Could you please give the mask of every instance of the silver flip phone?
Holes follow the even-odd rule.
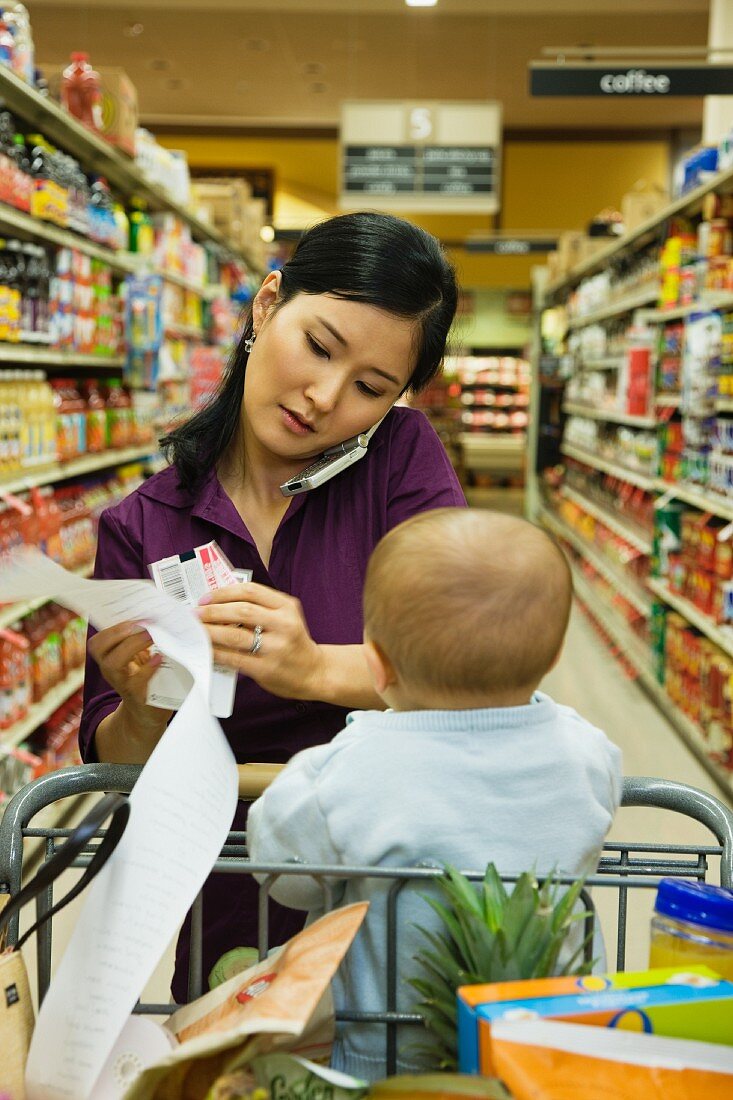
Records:
[[[381,420],[369,430],[326,450],[310,465],[280,486],[281,493],[287,497],[296,495],[318,487],[362,458],[366,455],[369,442],[381,422]]]

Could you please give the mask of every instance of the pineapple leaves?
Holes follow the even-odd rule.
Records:
[[[423,973],[409,981],[420,997],[417,1008],[434,1043],[429,1051],[439,1067],[451,1069],[457,1065],[457,1025],[456,992],[461,985],[544,977],[556,974],[588,974],[591,965],[584,961],[592,932],[573,951],[566,942],[574,926],[587,915],[580,908],[584,880],[562,885],[553,871],[540,884],[532,871],[519,876],[513,889],[507,889],[493,863],[488,864],[482,883],[474,884],[450,865],[435,883],[441,898],[423,896],[441,921],[442,932],[418,928],[427,945],[414,957]],[[564,946],[569,957],[559,964]]]

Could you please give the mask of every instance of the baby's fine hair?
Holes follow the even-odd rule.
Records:
[[[368,565],[364,595],[365,632],[383,651],[404,683],[427,692],[491,695],[527,688],[534,690],[558,657],[568,624],[572,595],[572,578],[563,552],[547,533],[525,520],[494,512],[449,507],[417,515],[390,531],[376,546]]]

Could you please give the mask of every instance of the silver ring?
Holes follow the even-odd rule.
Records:
[[[249,651],[250,655],[256,655],[262,646],[262,638],[263,630],[260,625],[255,625],[253,633],[253,639]]]

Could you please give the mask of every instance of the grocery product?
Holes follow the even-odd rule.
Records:
[[[650,967],[671,966],[686,967],[704,965],[711,967],[723,977],[733,980],[733,891],[705,883],[671,879],[664,879],[659,884],[651,928]]]
[[[536,980],[528,988],[512,990],[513,983],[500,983],[499,994],[494,994],[492,986],[464,987],[458,990],[459,1065],[462,1072],[479,1073],[490,1076],[496,1071],[492,1058],[491,1033],[494,1022],[524,1018],[553,1018],[560,1021],[684,1038],[733,1045],[733,983],[722,980],[708,966],[691,966],[683,969],[665,968],[630,974],[608,974],[577,979],[553,978]]]
[[[87,53],[79,51],[71,54],[71,63],[63,72],[61,88],[62,103],[70,113],[80,121],[95,131],[101,130],[100,108],[101,104],[101,84],[99,75],[92,67]]]

